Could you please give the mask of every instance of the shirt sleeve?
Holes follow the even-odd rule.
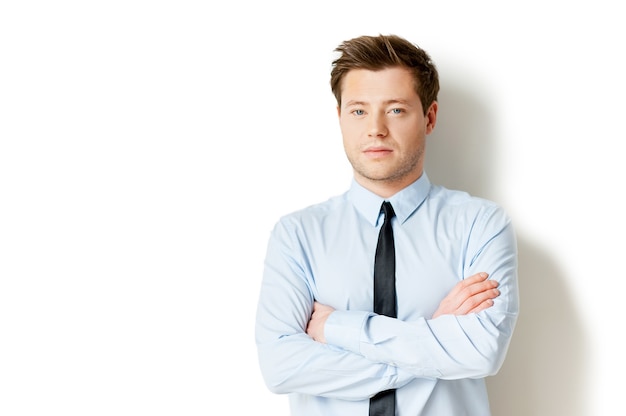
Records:
[[[267,251],[256,317],[255,336],[261,373],[269,389],[275,393],[300,393],[349,400],[364,400],[383,390],[403,386],[414,378],[413,374],[395,366],[367,358],[363,355],[338,346],[316,342],[306,334],[306,328],[313,309],[314,300],[302,265],[306,263],[294,230],[295,224],[288,227],[280,221],[271,234]],[[364,320],[367,316],[363,314],[353,319]]]
[[[507,351],[519,311],[519,300],[517,274],[517,249],[515,235],[510,221],[501,209],[496,208],[483,215],[475,224],[466,244],[466,263],[464,267],[465,277],[486,270],[492,279],[498,280],[501,294],[495,299],[492,307],[478,313],[460,316],[446,315],[433,319],[422,318],[409,322],[365,312],[351,311],[335,311],[329,317],[323,330],[328,343],[356,353],[373,362],[387,364],[409,372],[418,377],[434,377],[444,379],[477,378],[495,374],[500,369]]]

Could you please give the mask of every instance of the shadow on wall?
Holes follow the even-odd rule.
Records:
[[[519,262],[520,314],[506,360],[500,372],[487,380],[493,416],[552,416],[557,415],[584,416],[586,407],[584,379],[587,364],[586,343],[580,320],[569,293],[566,280],[546,250],[524,238],[524,230],[516,228],[518,239]],[[449,188],[466,190],[472,194],[494,200],[492,176],[498,174],[490,168],[496,165],[497,143],[493,127],[493,117],[482,103],[461,87],[445,81],[439,97],[440,105],[438,123],[427,143],[426,170],[432,182]]]
[[[493,183],[491,176],[498,173],[492,170],[497,152],[494,141],[493,117],[487,113],[485,108],[463,89],[449,84],[449,81],[442,81],[446,88],[442,87],[438,98],[439,106],[437,124],[432,134],[427,138],[425,162],[425,169],[431,181],[436,184],[445,186],[452,189],[457,189],[466,191],[473,195],[487,198],[493,193],[491,189]]]
[[[498,374],[487,381],[493,416],[551,416],[555,415],[584,416],[586,408],[584,378],[586,371],[586,350],[585,339],[577,313],[568,293],[564,277],[545,253],[522,238],[519,238],[519,267],[521,311],[506,361]]]

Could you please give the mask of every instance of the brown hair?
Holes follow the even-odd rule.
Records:
[[[427,52],[403,38],[395,35],[381,35],[377,36],[363,36],[342,42],[335,50],[341,55],[333,61],[332,65],[330,85],[338,105],[341,106],[342,80],[351,69],[364,69],[376,71],[391,67],[405,67],[413,73],[415,90],[420,98],[425,115],[433,101],[436,101],[439,90],[439,82],[437,69]]]

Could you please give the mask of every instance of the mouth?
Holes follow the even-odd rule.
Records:
[[[391,148],[379,146],[376,146],[365,149],[363,153],[367,156],[373,158],[377,158],[386,156],[392,153],[393,152]]]

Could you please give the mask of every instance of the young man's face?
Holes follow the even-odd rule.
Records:
[[[338,111],[344,146],[347,156],[354,170],[355,178],[360,184],[383,197],[390,196],[412,183],[421,176],[423,169],[423,159],[426,136],[432,132],[436,121],[437,103],[432,103],[425,116],[419,97],[415,91],[412,76],[407,68],[394,67],[378,71],[359,69],[349,71],[342,82],[341,106]]]

